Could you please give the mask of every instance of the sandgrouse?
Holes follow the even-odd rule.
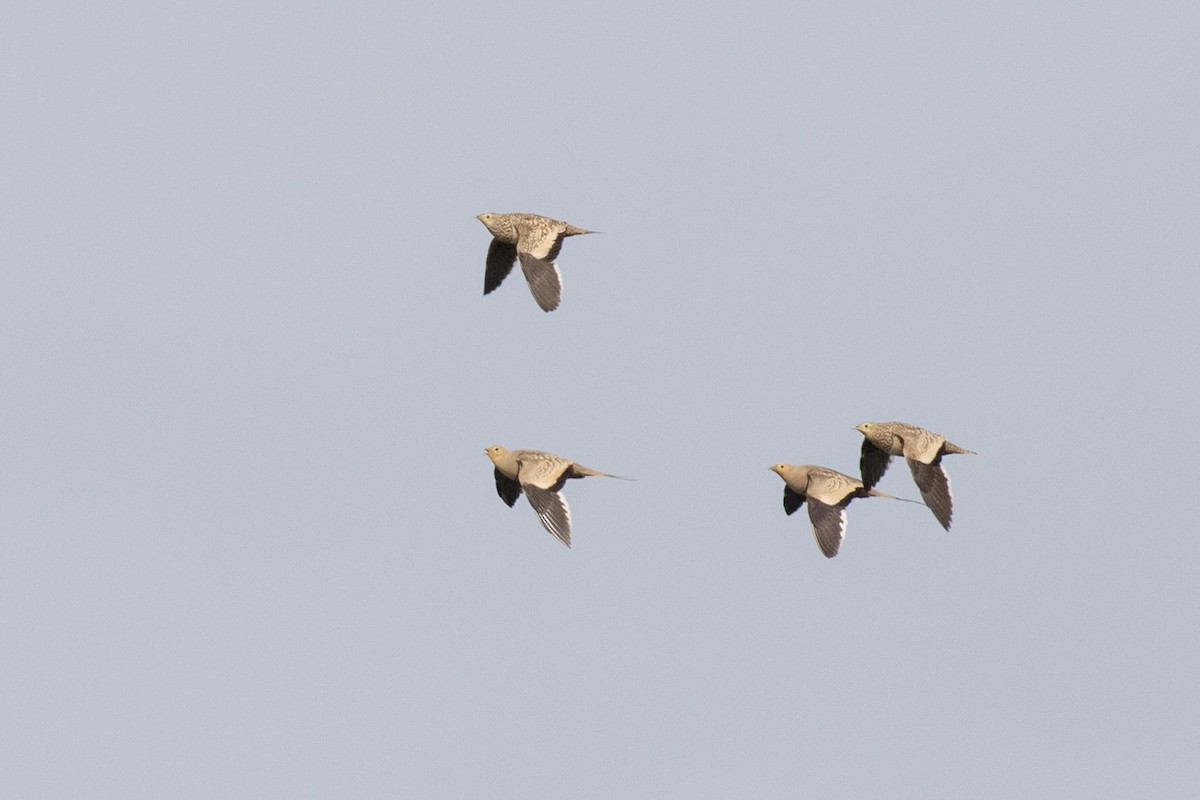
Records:
[[[941,464],[942,456],[948,454],[975,454],[948,441],[943,435],[903,422],[865,422],[855,428],[865,436],[861,451],[860,468],[863,486],[870,488],[877,484],[887,469],[893,456],[902,455],[908,463],[914,480],[925,502],[939,522],[946,530],[950,530],[952,514],[952,496],[949,478]]]
[[[859,480],[828,468],[812,465],[790,465],[781,463],[771,467],[785,482],[783,505],[786,513],[791,516],[807,499],[809,515],[816,541],[823,554],[830,559],[837,555],[845,534],[846,524],[845,509],[853,499],[871,496],[899,499],[864,486]]]
[[[565,237],[595,233],[558,220],[534,214],[518,213],[506,214],[484,213],[477,216],[494,237],[487,252],[484,291],[485,296],[496,289],[507,276],[518,258],[535,300],[542,309],[548,312],[557,308],[560,302],[562,287],[561,275],[555,262]]]
[[[594,470],[552,453],[528,449],[510,450],[495,444],[484,451],[495,466],[494,473],[497,493],[508,506],[512,507],[523,492],[545,528],[569,548],[571,543],[571,517],[568,504],[560,491],[567,480],[591,476],[622,477]]]

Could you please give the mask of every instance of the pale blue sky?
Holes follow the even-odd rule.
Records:
[[[796,4],[297,4],[32,3],[0,12],[0,797],[28,798],[792,798],[1160,798],[1195,794],[1200,713],[1195,465],[1200,234],[1200,10],[1186,3]],[[822,558],[803,514],[784,516],[776,461],[857,469],[860,421],[893,419],[929,426],[980,455],[948,458],[957,506],[950,534],[923,508],[880,500],[856,501],[840,557]],[[543,314],[517,274],[484,299],[485,211],[534,211],[606,232],[565,243],[563,307]],[[547,449],[638,480],[571,482],[575,546],[568,551],[543,530],[523,499],[510,511],[496,495],[485,445]],[[909,498],[917,493],[901,463],[879,488]]]

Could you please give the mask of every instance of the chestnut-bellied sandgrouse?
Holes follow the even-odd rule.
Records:
[[[837,555],[846,531],[846,508],[853,499],[872,496],[900,499],[866,487],[859,480],[831,469],[814,465],[793,465],[780,463],[771,467],[785,482],[783,506],[786,513],[791,516],[806,501],[815,539],[822,553],[829,559]]]
[[[865,422],[855,428],[865,436],[861,451],[860,468],[863,485],[870,488],[877,484],[887,469],[893,456],[901,455],[905,458],[926,505],[931,509],[936,519],[946,530],[950,530],[952,514],[952,495],[949,478],[941,464],[942,456],[948,454],[975,454],[948,441],[946,437],[923,428],[902,422]]]
[[[557,308],[560,302],[562,287],[561,275],[555,262],[565,237],[595,233],[551,218],[534,214],[518,213],[506,214],[484,213],[477,216],[494,237],[487,252],[484,291],[485,296],[496,289],[507,276],[518,258],[535,300],[542,309],[548,312]]]
[[[494,473],[497,493],[508,506],[512,507],[523,492],[545,528],[565,545],[570,547],[571,531],[571,517],[568,504],[560,491],[567,480],[590,476],[621,477],[591,469],[552,453],[528,449],[510,450],[494,444],[484,451],[495,466]]]

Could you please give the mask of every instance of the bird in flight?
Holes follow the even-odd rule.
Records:
[[[569,548],[571,543],[571,516],[569,506],[560,491],[567,480],[593,476],[624,478],[592,469],[560,456],[542,451],[525,449],[509,450],[497,444],[485,449],[485,453],[494,464],[494,474],[497,493],[509,507],[513,507],[523,492],[545,529]]]
[[[893,456],[901,455],[906,459],[914,480],[925,502],[944,529],[950,530],[952,514],[952,494],[948,475],[941,464],[942,456],[949,454],[977,454],[947,441],[945,436],[911,424],[900,422],[866,422],[855,427],[864,437],[861,453],[860,468],[863,486],[870,488],[877,484],[887,469]]]
[[[780,463],[771,467],[785,482],[783,505],[786,514],[791,515],[807,501],[809,515],[815,539],[822,553],[828,558],[836,556],[844,538],[846,527],[846,507],[856,498],[872,496],[900,499],[866,487],[859,480],[831,469],[814,465],[793,465]]]
[[[535,300],[542,309],[548,312],[557,308],[561,300],[562,284],[561,275],[555,261],[565,237],[595,233],[545,216],[522,213],[502,214],[489,212],[476,216],[494,236],[487,253],[484,289],[484,295],[489,294],[503,282],[518,259]]]

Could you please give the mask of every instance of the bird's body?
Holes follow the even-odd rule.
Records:
[[[493,463],[497,493],[506,504],[512,507],[523,492],[545,528],[565,545],[570,547],[571,521],[569,506],[560,491],[567,480],[591,476],[620,477],[592,469],[552,453],[529,449],[510,450],[498,445],[493,445],[484,451]]]
[[[946,530],[950,529],[952,514],[952,495],[949,478],[941,464],[942,456],[949,454],[975,454],[948,441],[945,436],[911,424],[900,422],[867,422],[855,427],[864,437],[860,461],[860,468],[863,484],[869,488],[877,484],[887,469],[893,456],[904,456],[926,504],[933,512],[937,520]]]
[[[814,536],[821,551],[828,559],[836,556],[844,537],[846,526],[845,509],[853,499],[870,496],[887,497],[891,496],[865,486],[857,479],[831,469],[814,465],[778,464],[770,468],[785,481],[783,505],[786,513],[791,516],[807,499]]]
[[[558,307],[561,299],[562,281],[555,261],[565,237],[595,232],[541,215],[523,213],[501,214],[488,212],[477,216],[493,236],[486,259],[484,294],[488,294],[498,287],[507,276],[518,258],[535,300],[544,311],[551,311]]]

